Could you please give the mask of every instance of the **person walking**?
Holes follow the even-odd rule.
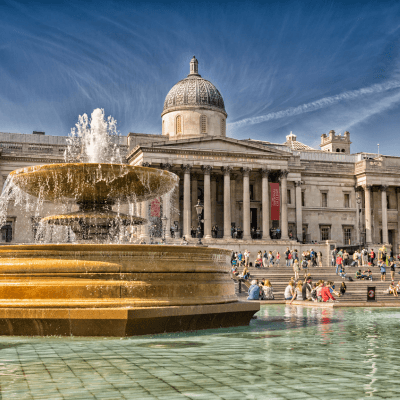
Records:
[[[386,279],[386,266],[384,262],[382,261],[384,260],[379,260],[378,263],[379,268],[380,266],[381,277],[381,281],[385,281]]]
[[[391,280],[394,281],[395,275],[395,271],[396,265],[394,261],[393,257],[390,257],[389,262],[390,271],[391,275]]]

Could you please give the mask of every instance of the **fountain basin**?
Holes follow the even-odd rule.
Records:
[[[253,314],[259,310],[259,304],[238,302],[229,271],[230,252],[223,249],[160,245],[72,244],[0,246],[0,334],[51,335],[119,336],[244,325],[248,324]]]
[[[122,164],[92,163],[65,163],[63,164],[48,164],[22,168],[11,172],[10,177],[19,188],[26,193],[50,201],[59,201],[63,199],[70,199],[75,201],[79,204],[112,204],[117,200],[124,202],[134,199],[139,202],[155,198],[168,192],[174,188],[179,179],[176,175],[168,171],[145,167]]]

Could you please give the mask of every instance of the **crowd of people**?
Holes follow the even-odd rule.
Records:
[[[396,261],[391,251],[389,253],[383,245],[376,255],[373,249],[356,251],[351,255],[345,250],[333,249],[332,254],[332,266],[336,268],[336,272],[343,280],[339,292],[335,292],[335,286],[333,282],[321,280],[313,284],[307,268],[312,267],[322,267],[322,252],[311,249],[300,253],[297,249],[291,250],[287,248],[285,252],[261,250],[253,257],[247,249],[243,252],[239,251],[232,251],[231,261],[232,265],[232,274],[241,280],[251,280],[249,268],[253,266],[260,269],[265,269],[281,265],[293,268],[294,276],[286,287],[284,295],[286,301],[335,301],[335,297],[343,296],[346,291],[345,280],[373,280],[372,267],[380,268],[381,281],[386,281],[386,269],[390,270],[391,282],[388,289],[383,292],[397,297],[400,292],[400,280],[397,286],[394,282],[396,267]],[[249,291],[249,300],[274,299],[273,289],[270,281],[266,279],[260,280],[252,279]],[[358,268],[354,275],[346,273],[345,268],[350,266],[357,267],[368,267],[364,269]],[[239,273],[239,267],[243,269]]]
[[[312,249],[304,251],[300,254],[297,249],[291,250],[288,247],[283,254],[276,250],[264,251],[259,250],[253,262],[251,260],[250,253],[247,249],[242,253],[240,250],[237,252],[232,251],[231,263],[239,268],[243,266],[249,267],[254,265],[257,268],[268,268],[280,265],[283,258],[286,267],[294,267],[296,263],[300,265],[304,268],[311,267],[322,267],[322,251],[317,252]]]

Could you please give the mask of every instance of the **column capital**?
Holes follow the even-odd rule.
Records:
[[[224,175],[230,175],[231,172],[233,168],[229,166],[223,166],[225,167],[221,167],[221,171],[222,171]]]
[[[294,183],[296,187],[300,187],[302,183],[301,179],[300,181],[295,181]]]
[[[191,172],[192,165],[188,164],[183,164],[182,163],[181,168],[184,172],[186,174],[190,174],[190,170]]]
[[[250,167],[243,167],[239,170],[242,172],[243,176],[247,176],[248,177],[250,175],[251,169]]]
[[[262,178],[266,178],[268,179],[271,173],[271,170],[268,168],[261,168],[260,171],[260,175],[261,173]]]
[[[389,186],[390,185],[381,185],[380,188],[382,192],[387,191],[387,190]]]
[[[160,166],[162,170],[170,171],[172,167],[172,164],[168,163],[160,163],[162,164]]]
[[[373,186],[374,185],[368,185],[364,184],[363,186],[362,184],[362,188],[365,190],[363,191],[371,191]]]
[[[287,170],[280,170],[279,173],[279,177],[280,181],[282,179],[286,179],[288,175],[289,171]]]
[[[203,171],[205,175],[209,175],[211,174],[211,170],[214,168],[210,165],[203,165],[201,168]]]
[[[142,165],[144,167],[150,167],[150,163],[148,162],[143,162]]]

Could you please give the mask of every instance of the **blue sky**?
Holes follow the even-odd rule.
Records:
[[[375,153],[379,142],[382,154],[400,155],[400,2],[331,1],[200,2],[68,1],[31,1],[27,2],[0,0],[0,131],[30,133],[34,130],[42,130],[51,135],[67,135],[77,121],[79,114],[89,113],[98,106],[117,119],[120,132],[125,135],[129,132],[161,133],[161,113],[165,96],[173,85],[188,74],[190,58],[196,54],[201,75],[215,84],[223,95],[228,116],[227,136],[237,138],[251,138],[282,143],[292,130],[300,141],[315,147],[320,144],[320,135],[333,129],[338,132],[351,131],[352,152],[366,151]]]

